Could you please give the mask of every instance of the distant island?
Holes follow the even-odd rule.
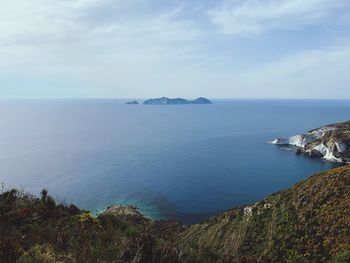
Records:
[[[172,105],[191,104],[211,104],[213,103],[209,100],[205,98],[201,97],[194,100],[188,100],[181,98],[175,98],[173,99],[165,97],[160,97],[162,98],[155,98],[146,100],[143,104],[148,105]]]
[[[132,100],[134,101],[129,101],[125,103],[128,104],[131,105],[129,104],[134,105],[139,104],[137,100]]]

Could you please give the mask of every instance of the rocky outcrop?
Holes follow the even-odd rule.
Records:
[[[111,214],[123,216],[132,216],[143,217],[142,213],[139,211],[137,207],[129,205],[122,205],[116,204],[106,208],[102,213],[107,214]]]
[[[296,147],[296,154],[304,154],[315,157],[320,157],[326,160],[334,162],[350,162],[350,121],[340,123],[327,125],[310,131],[304,134],[298,135],[293,136],[285,138],[278,138],[272,141],[273,144],[282,145],[291,145]]]
[[[162,98],[157,98],[145,100],[143,104],[148,105],[172,105],[191,104],[211,104],[213,103],[209,100],[205,98],[201,97],[197,99],[193,100],[188,100],[181,98],[176,98],[172,99],[165,97],[160,97]]]

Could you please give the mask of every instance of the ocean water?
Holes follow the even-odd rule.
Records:
[[[197,222],[232,207],[257,201],[272,193],[286,188],[316,172],[332,168],[335,164],[294,154],[291,150],[266,143],[276,137],[294,135],[327,124],[350,119],[350,101],[302,100],[214,100],[214,105],[176,105],[172,106],[124,105],[122,100],[0,100],[0,180],[9,186],[20,187],[37,194],[44,188],[61,201],[73,202],[83,208],[96,212],[113,203],[132,204],[137,206],[148,216],[155,219],[166,218],[176,219],[186,223]]]

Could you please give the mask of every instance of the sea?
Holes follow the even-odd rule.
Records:
[[[148,217],[154,219],[175,219],[187,224],[199,222],[230,208],[256,202],[273,193],[287,188],[313,174],[340,165],[313,158],[294,154],[293,149],[274,145],[268,142],[275,138],[295,135],[326,124],[350,120],[350,100],[230,100],[214,99],[212,105],[125,105],[126,99],[45,99],[11,100],[1,99],[0,104],[0,181],[8,188],[15,187],[37,195],[45,188],[58,202],[73,203],[96,214],[112,204],[128,204],[136,206]]]

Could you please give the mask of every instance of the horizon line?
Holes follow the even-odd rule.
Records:
[[[165,97],[167,96],[163,96],[159,97],[155,96],[153,97],[137,97],[139,98],[133,97],[0,97],[0,100],[146,100],[152,98],[158,98]],[[270,97],[262,98],[234,97],[210,97],[200,96],[208,99],[217,100],[344,100],[342,101],[350,100],[350,98],[294,98],[287,98],[283,97],[279,98],[268,98]],[[170,96],[167,98],[185,98],[189,99],[200,98],[198,97],[185,97]]]

